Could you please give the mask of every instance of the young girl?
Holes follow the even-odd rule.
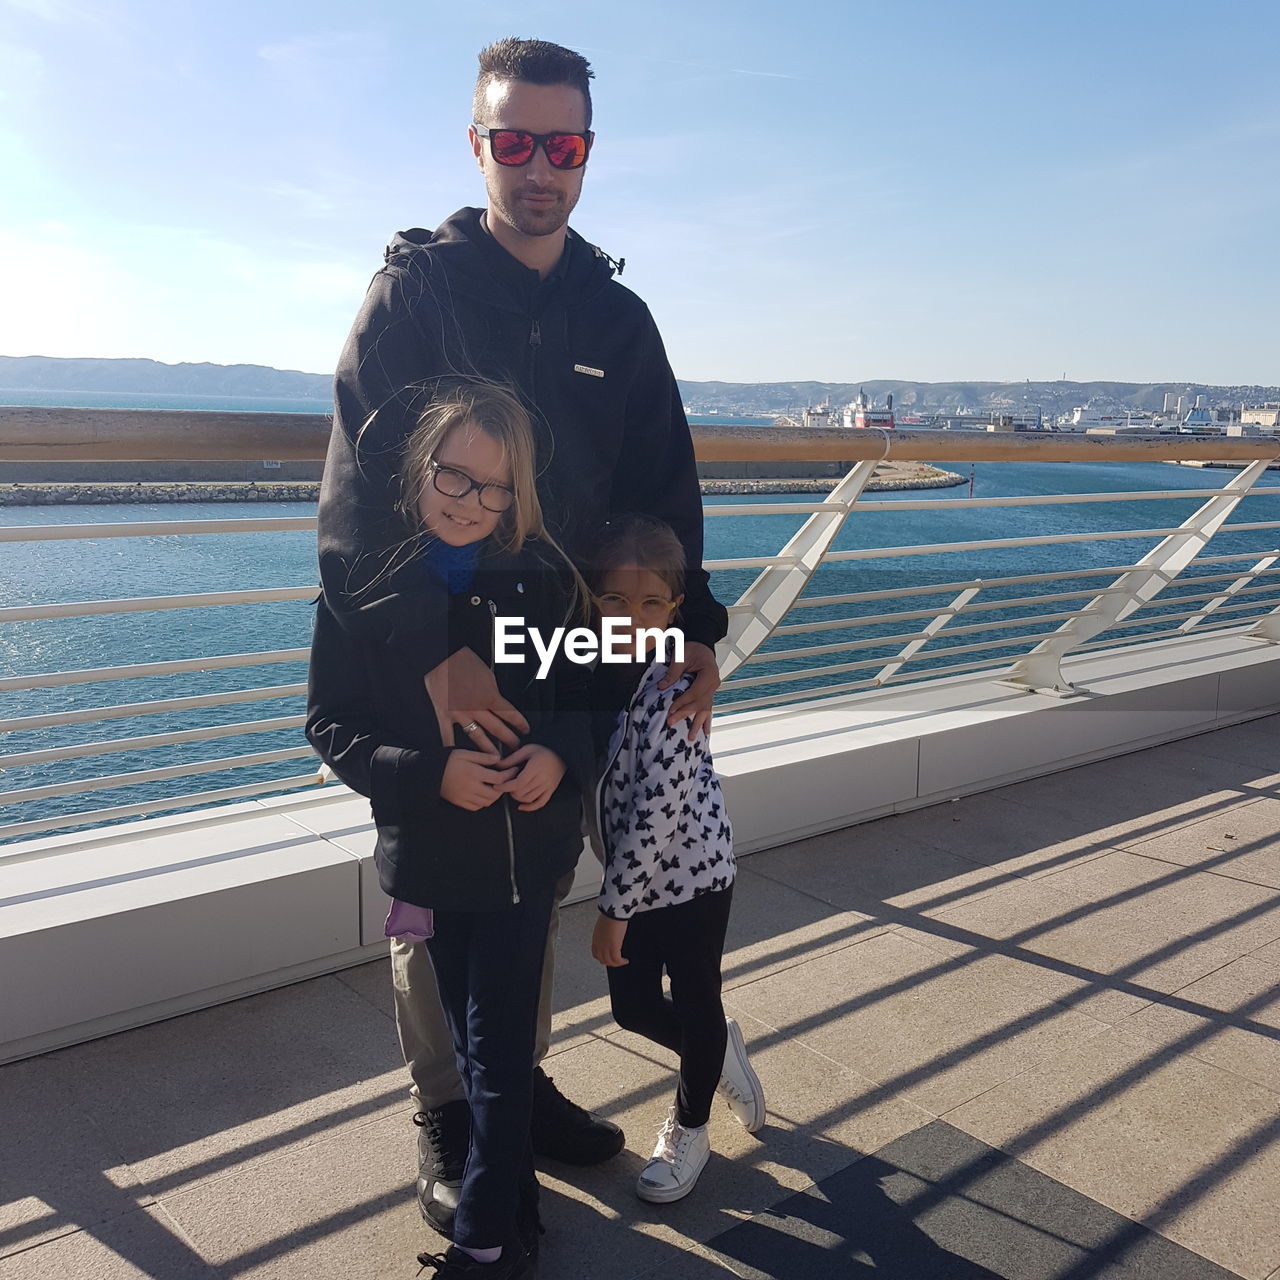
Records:
[[[591,953],[607,967],[612,1009],[616,1022],[680,1054],[678,1088],[652,1157],[638,1179],[637,1194],[648,1202],[669,1202],[689,1194],[709,1156],[707,1126],[713,1093],[721,1092],[738,1121],[754,1133],[765,1121],[763,1090],[748,1060],[740,1028],[722,1012],[720,968],[735,873],[731,831],[705,733],[689,742],[687,724],[667,725],[667,711],[689,682],[683,678],[664,691],[658,687],[668,669],[654,637],[647,638],[647,660],[625,664],[602,662],[597,670],[594,698],[598,721],[612,726],[596,796],[595,815],[605,866]],[[634,515],[611,525],[593,558],[594,601],[602,618],[611,618],[633,656],[637,630],[669,628],[683,598],[684,551],[674,532],[661,522]],[[670,979],[670,998],[663,996],[663,969]]]
[[[541,973],[555,883],[574,866],[581,847],[581,797],[592,763],[586,668],[562,659],[540,680],[533,652],[526,663],[493,663],[494,617],[518,617],[547,632],[569,620],[577,601],[571,570],[545,532],[535,488],[534,443],[527,413],[512,393],[491,383],[467,382],[443,385],[405,447],[402,501],[425,572],[437,574],[448,587],[448,651],[467,645],[492,666],[500,690],[531,726],[520,746],[503,759],[475,723],[460,729],[448,747],[424,685],[425,670],[386,646],[344,632],[321,600],[312,651],[307,737],[342,781],[370,798],[377,831],[376,859],[382,888],[394,901],[388,931],[426,937],[470,1108],[471,1138],[453,1229],[454,1248],[419,1259],[450,1280],[482,1275],[491,1280],[522,1280],[531,1275],[537,1236],[537,1186],[529,1141],[533,1054]]]

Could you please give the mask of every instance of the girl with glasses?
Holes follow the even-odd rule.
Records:
[[[493,664],[493,618],[518,617],[548,633],[581,612],[575,573],[545,530],[535,486],[534,441],[528,414],[514,394],[497,384],[469,381],[442,385],[407,443],[401,467],[401,510],[410,528],[406,549],[448,587],[447,651],[468,646],[492,665],[499,689],[528,727],[520,746],[503,757],[476,722],[450,731],[447,742],[423,682],[426,672],[387,643],[375,644],[341,627],[321,598],[311,658],[307,737],[341,780],[370,799],[377,832],[376,861],[382,888],[393,901],[386,935],[416,940],[429,951],[467,1096],[461,1123],[470,1127],[469,1150],[452,1224],[454,1248],[419,1259],[447,1278],[482,1275],[494,1280],[529,1278],[538,1238],[537,1187],[529,1138],[534,1046],[543,961],[557,881],[573,870],[581,847],[581,798],[593,766],[586,668],[562,657],[538,680],[536,659]]]
[[[713,1095],[721,1093],[737,1121],[754,1133],[765,1119],[763,1090],[749,1062],[739,1026],[722,1011],[720,970],[735,871],[731,829],[705,732],[689,741],[686,724],[667,725],[667,712],[689,682],[685,677],[663,691],[658,686],[668,670],[655,635],[645,635],[642,661],[600,663],[594,692],[598,738],[609,734],[595,800],[593,834],[605,867],[591,954],[607,968],[613,1017],[621,1025],[679,1054],[678,1085],[651,1159],[639,1176],[636,1189],[640,1199],[663,1204],[689,1194],[709,1156],[708,1122]],[[634,657],[637,632],[667,629],[683,600],[684,552],[671,528],[649,517],[631,516],[610,525],[593,558],[591,576],[595,606]],[[670,981],[670,997],[663,994],[663,970]]]

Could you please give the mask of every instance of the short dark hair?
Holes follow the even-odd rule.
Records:
[[[592,118],[592,106],[589,82],[594,74],[587,60],[581,55],[567,48],[542,40],[509,37],[496,41],[479,53],[479,70],[473,98],[473,122],[487,125],[493,122],[481,118],[485,108],[486,92],[490,83],[503,80],[517,80],[540,85],[566,85],[580,90],[584,97],[586,109],[586,128],[590,129]]]

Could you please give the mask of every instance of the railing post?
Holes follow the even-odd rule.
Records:
[[[1280,643],[1280,606],[1262,617],[1257,623],[1247,634],[1251,637],[1275,643]]]
[[[918,637],[907,644],[898,655],[879,671],[873,682],[880,686],[909,661],[932,639],[945,628],[952,619],[980,593],[982,586],[978,585],[964,590],[952,601],[950,605],[926,626]]]
[[[1185,620],[1177,630],[1184,633],[1192,630],[1235,595],[1255,581],[1258,575],[1270,568],[1280,557],[1280,553],[1265,556],[1226,587],[1219,594],[1209,601],[1192,617]]]
[[[765,568],[739,599],[735,612],[730,615],[730,632],[716,648],[721,677],[727,678],[766,641],[803,591],[834,541],[851,509],[879,464],[880,459],[858,462],[824,500],[824,511],[814,512],[778,554],[782,563]]]
[[[1061,660],[1067,653],[1116,625],[1159,594],[1201,552],[1267,468],[1266,459],[1253,462],[1224,486],[1222,493],[1210,499],[1180,527],[1116,580],[1108,591],[1089,602],[1076,617],[1063,624],[1053,636],[1039,644],[1015,664],[1006,682],[1016,687],[1063,696],[1071,694],[1074,688],[1061,672]]]

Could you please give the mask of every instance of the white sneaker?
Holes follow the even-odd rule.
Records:
[[[750,1064],[741,1030],[733,1018],[725,1018],[728,1036],[722,1073],[716,1092],[726,1099],[734,1118],[750,1132],[755,1132],[763,1125],[765,1118],[765,1102],[762,1084]]]
[[[675,1106],[673,1104],[659,1133],[653,1156],[639,1176],[636,1188],[639,1199],[654,1203],[667,1203],[684,1197],[692,1190],[709,1157],[710,1148],[707,1127],[685,1128],[677,1123]]]

